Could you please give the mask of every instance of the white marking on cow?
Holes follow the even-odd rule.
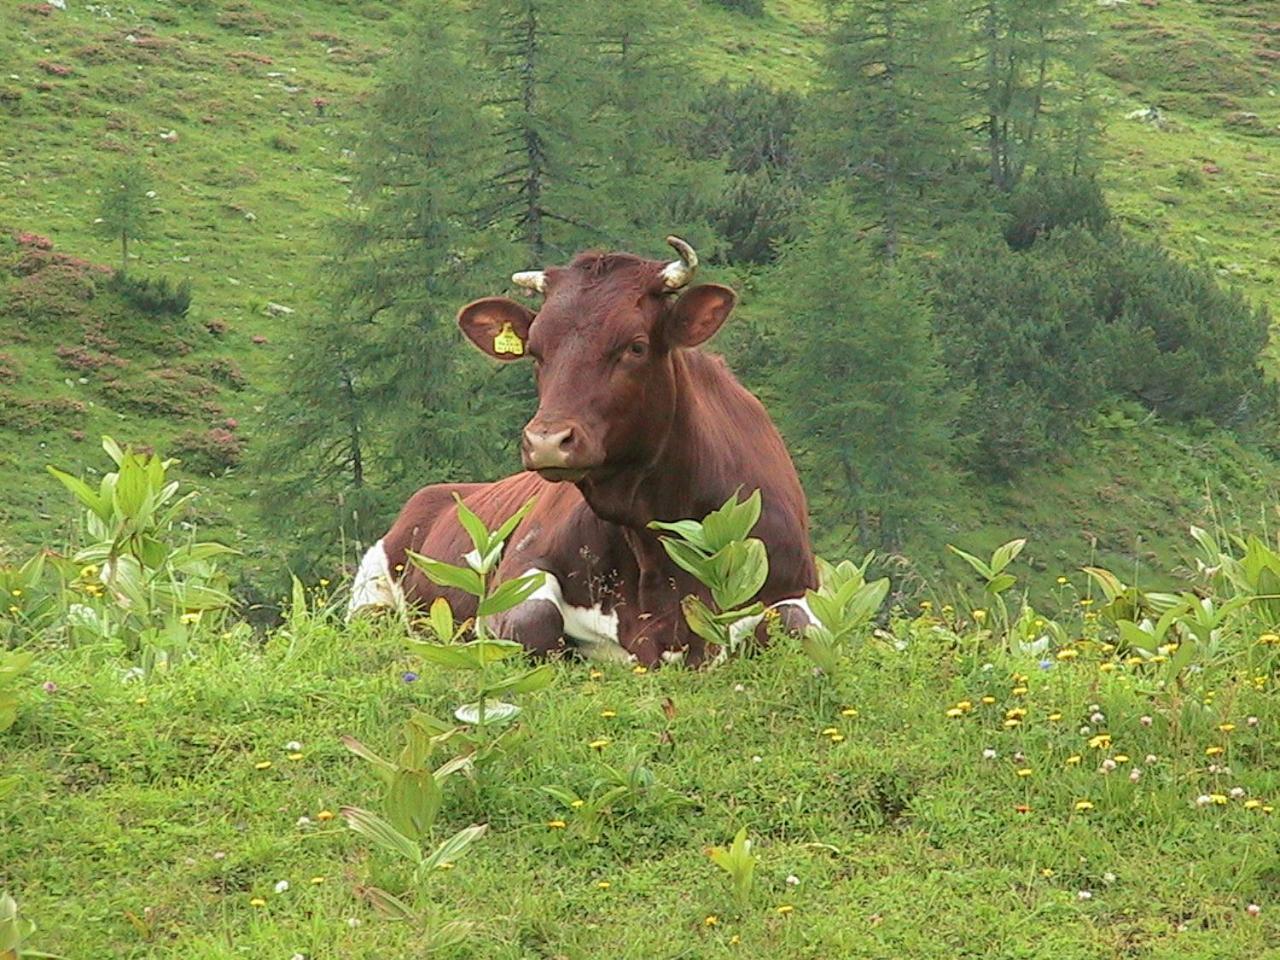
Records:
[[[525,575],[544,573],[544,582],[526,601],[542,600],[553,604],[562,616],[564,634],[571,639],[584,655],[591,659],[604,661],[630,663],[635,662],[635,657],[622,648],[618,640],[619,625],[617,613],[604,612],[600,605],[589,607],[574,606],[565,601],[560,583],[555,576],[532,567]]]
[[[379,539],[366,552],[355,575],[347,611],[348,619],[369,608],[401,608],[404,603],[403,588],[391,571],[383,540]]]
[[[732,649],[736,649],[744,639],[750,635],[764,618],[764,613],[743,618],[731,624],[729,629],[731,641],[729,647],[721,649],[713,663],[718,664],[724,661]],[[804,612],[811,622],[816,620],[805,598],[800,597],[781,600],[769,606],[766,610],[775,610],[784,606],[794,606],[799,608]]]

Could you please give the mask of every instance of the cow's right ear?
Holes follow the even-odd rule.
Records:
[[[495,359],[506,361],[519,359],[525,355],[529,329],[536,314],[524,306],[508,298],[492,297],[473,301],[462,308],[458,315],[458,323],[465,335],[482,351]]]

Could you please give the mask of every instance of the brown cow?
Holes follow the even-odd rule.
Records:
[[[739,384],[722,360],[696,349],[719,329],[736,303],[734,291],[714,283],[685,288],[697,265],[696,254],[684,241],[667,238],[682,258],[669,264],[622,253],[581,253],[568,266],[516,274],[513,281],[546,297],[537,313],[510,299],[491,296],[463,307],[457,322],[476,346],[500,362],[532,357],[539,398],[538,411],[523,431],[522,458],[526,471],[488,484],[444,484],[426,487],[411,498],[387,534],[364,557],[353,588],[351,610],[403,602],[423,606],[444,595],[459,617],[473,616],[476,602],[459,592],[435,586],[406,561],[406,550],[458,564],[471,545],[455,516],[455,493],[492,528],[536,495],[536,505],[508,540],[494,583],[537,570],[546,573],[545,583],[531,598],[489,624],[496,633],[542,655],[564,649],[566,642],[593,656],[620,656],[647,665],[684,656],[694,666],[713,653],[684,623],[680,598],[706,590],[668,559],[649,521],[701,518],[735,493],[761,490],[764,511],[754,532],[767,546],[771,570],[758,598],[778,609],[792,629],[807,623],[803,592],[817,584],[804,495],[783,441],[760,402]]]

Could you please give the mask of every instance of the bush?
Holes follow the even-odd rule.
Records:
[[[192,297],[190,279],[185,279],[175,284],[166,277],[150,278],[139,278],[118,273],[111,279],[110,288],[121,295],[130,305],[146,315],[156,317],[184,317],[190,308]]]
[[[1238,293],[1221,288],[1209,270],[1175,260],[1157,246],[1128,238],[1112,227],[1094,233],[1077,225],[1061,227],[1020,252],[992,238],[970,237],[933,264],[931,282],[936,328],[952,380],[972,390],[964,421],[970,436],[970,466],[989,475],[1008,476],[1066,439],[1105,400],[1115,397],[1137,400],[1166,417],[1187,421],[1200,417],[1231,426],[1269,416],[1275,407],[1274,388],[1266,382],[1258,361],[1267,341],[1268,317],[1264,309],[1251,307]]]
[[[244,452],[240,440],[229,430],[219,426],[205,431],[188,431],[175,438],[171,445],[172,451],[189,470],[207,473],[221,473],[240,464]]]
[[[1038,175],[1020,186],[1011,197],[1009,219],[1004,232],[1006,242],[1015,250],[1024,250],[1040,239],[1050,236],[1055,229],[1066,226],[1078,225],[1094,233],[1101,231],[1110,221],[1111,215],[1103,194],[1096,182],[1090,178]]]

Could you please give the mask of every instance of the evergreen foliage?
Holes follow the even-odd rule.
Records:
[[[128,160],[112,168],[105,179],[102,191],[102,198],[96,223],[100,233],[107,237],[119,240],[121,247],[121,274],[126,273],[128,265],[128,249],[130,241],[147,240],[151,235],[149,216],[150,199],[147,195],[150,188],[150,178],[144,165],[138,160]]]
[[[946,492],[948,452],[956,399],[944,381],[946,372],[932,331],[930,307],[919,283],[900,266],[882,264],[865,243],[851,243],[857,218],[844,191],[831,189],[812,203],[802,222],[797,239],[785,246],[772,282],[774,303],[788,312],[787,344],[771,378],[775,413],[799,461],[811,494],[824,500],[831,513],[854,521],[863,546],[900,547],[905,524],[924,518],[930,504]]]

